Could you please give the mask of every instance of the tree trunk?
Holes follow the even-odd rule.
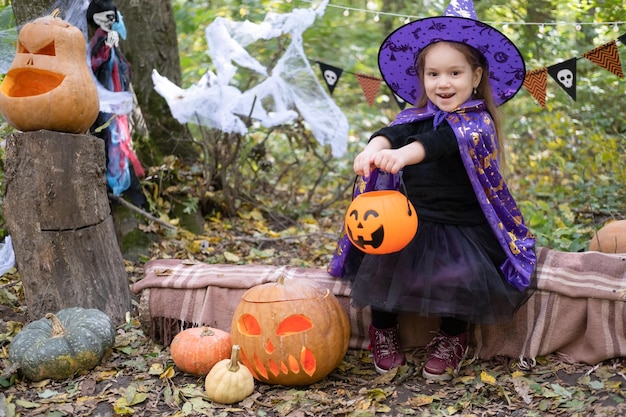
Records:
[[[14,14],[17,26],[19,27],[30,20],[43,16],[48,13],[54,4],[54,0],[12,0],[11,4]]]
[[[132,82],[150,138],[150,149],[138,142],[138,152],[145,163],[152,165],[159,165],[162,156],[176,155],[189,164],[197,160],[197,151],[192,145],[190,134],[186,126],[181,124],[173,118],[166,102],[154,89],[152,78],[152,72],[155,68],[159,73],[180,86],[182,76],[181,72],[175,20],[170,0],[117,0],[116,5],[123,15],[129,37],[121,44],[124,54],[131,63],[132,73]]]
[[[22,282],[29,315],[32,319],[42,318],[46,313],[73,306],[101,309],[119,324],[124,322],[126,312],[131,309],[131,296],[124,262],[115,235],[106,188],[104,142],[92,136],[71,134],[41,130],[33,132],[16,133],[8,136],[6,147],[4,216],[12,238],[17,266]]]

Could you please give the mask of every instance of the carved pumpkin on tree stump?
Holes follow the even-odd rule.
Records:
[[[69,133],[86,133],[97,117],[99,110],[99,100],[96,87],[86,60],[86,40],[80,29],[59,18],[54,14],[39,18],[24,25],[18,35],[17,49],[15,57],[0,87],[0,111],[8,123],[16,129],[23,131],[33,131],[43,129]]]
[[[231,337],[233,344],[239,345],[241,349],[240,359],[257,380],[265,383],[292,386],[308,385],[318,381],[326,376],[340,364],[348,348],[350,333],[349,320],[345,311],[335,296],[328,289],[321,289],[309,281],[302,279],[285,279],[282,275],[277,282],[258,285],[246,291],[234,313],[231,328]]]

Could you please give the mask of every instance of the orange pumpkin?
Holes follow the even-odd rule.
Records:
[[[619,220],[617,221],[612,221],[606,224],[599,230],[595,234],[589,243],[589,251],[597,251],[607,253],[626,253],[626,220]]]
[[[86,52],[86,40],[80,29],[53,15],[49,15],[24,24],[18,35],[17,51],[14,59],[0,87],[0,111],[8,123],[17,130],[28,131],[43,129],[72,133],[85,133],[96,119],[99,111],[99,99],[95,83],[87,63]]]
[[[224,359],[229,358],[232,350],[231,338],[229,333],[219,329],[208,327],[196,327],[183,330],[175,336],[170,346],[170,352],[172,359],[177,367],[184,372],[195,375],[202,376],[206,376],[215,364]]]
[[[347,314],[335,296],[328,290],[321,289],[308,280],[300,279],[285,279],[281,276],[277,282],[258,285],[246,291],[234,313],[231,328],[232,341],[241,347],[240,359],[257,380],[267,383],[294,386],[307,385],[325,378],[342,360],[347,350],[350,336],[350,326]]]
[[[414,238],[418,225],[418,218],[413,206],[406,196],[396,190],[382,190],[363,193],[357,196],[349,206],[345,216],[345,227],[347,236],[354,245],[363,252],[370,254],[386,254],[396,252],[405,247]]]

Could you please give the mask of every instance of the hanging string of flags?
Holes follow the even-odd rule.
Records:
[[[582,54],[582,57],[574,57],[553,65],[532,70],[526,72],[523,85],[535,99],[541,107],[546,108],[547,77],[548,75],[576,102],[577,70],[577,61],[584,58],[619,77],[624,78],[622,67],[617,46],[617,41],[626,46],[626,33],[616,39],[595,48]],[[369,105],[373,105],[383,80],[380,78],[359,73],[350,73],[356,77],[363,93]],[[322,76],[331,95],[332,95],[343,73],[349,73],[340,68],[316,60],[319,65]],[[401,110],[405,108],[407,103],[389,90]]]
[[[576,77],[577,61],[582,58],[575,57],[554,65],[533,70],[526,73],[524,82],[524,86],[541,106],[545,108],[546,102],[547,76],[549,74],[556,82],[572,99],[576,100]],[[624,78],[624,74],[622,68],[616,41],[619,40],[622,45],[626,44],[626,34],[622,34],[617,40],[613,40],[584,53],[581,57],[611,72],[620,78]]]
[[[619,26],[626,24],[626,21],[611,21],[601,22],[597,21],[581,22],[563,21],[541,22],[515,21],[507,21],[505,22],[484,20],[483,22],[492,26],[538,26],[541,32],[547,27],[568,26],[574,27],[577,30],[581,30],[583,26],[590,26],[597,27],[601,26],[608,27],[613,27],[614,32],[619,32]],[[324,7],[342,10],[345,17],[349,16],[352,12],[363,13],[373,15],[373,21],[379,21],[383,17],[397,18],[407,23],[413,20],[423,18],[423,15],[410,15],[378,10],[376,5],[369,9],[370,2],[366,9],[356,7],[352,7],[329,3]],[[313,9],[317,0],[298,0],[301,2],[311,4]],[[287,0],[288,4],[293,0]]]
[[[344,72],[349,73],[355,76],[368,103],[371,107],[373,105],[383,80],[384,79],[360,73],[352,73],[331,65],[318,61],[316,61],[320,68],[321,73],[327,87],[332,96],[341,76]],[[404,109],[407,103],[390,90],[398,105],[402,109]]]

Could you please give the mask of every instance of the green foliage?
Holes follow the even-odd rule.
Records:
[[[626,150],[624,119],[620,118],[625,81],[587,61],[578,60],[578,100],[574,101],[549,78],[547,107],[543,110],[525,89],[502,109],[508,134],[506,151],[510,186],[540,245],[568,251],[584,250],[592,233],[607,219],[623,217],[626,212],[623,184],[626,179],[626,169],[621,159]],[[377,76],[377,50],[389,32],[404,23],[403,15],[415,16],[416,3],[400,0],[388,2],[373,2],[381,12],[391,12],[398,15],[383,15],[377,23],[371,13],[351,9],[346,17],[344,8],[328,6],[323,17],[304,33],[304,47],[313,67],[318,60],[338,67],[346,71],[332,97],[347,116],[351,124],[350,153],[335,161],[317,147],[309,132],[296,125],[269,132],[259,129],[242,140],[242,145],[231,175],[233,189],[250,197],[270,211],[296,217],[311,210],[311,199],[305,191],[314,184],[323,201],[329,201],[344,192],[344,204],[349,193],[345,192],[351,178],[351,161],[372,131],[387,123],[398,110],[388,91],[381,87],[376,103],[371,107],[367,105],[354,73]],[[583,25],[580,30],[573,29],[574,22],[626,21],[626,5],[614,0],[609,2],[566,3],[558,2],[513,2],[506,5],[476,3],[478,15],[488,22],[561,22],[570,24],[546,25],[495,25],[515,41],[526,58],[528,70],[544,67],[577,56],[619,36],[612,25]],[[194,82],[208,67],[204,29],[218,15],[234,20],[262,21],[268,11],[283,13],[291,11],[290,7],[312,7],[310,2],[235,2],[224,0],[211,3],[211,8],[205,7],[205,2],[175,2],[182,56],[187,57],[183,65],[185,81]],[[264,42],[255,49],[255,57],[265,63],[270,62],[281,47],[276,42]],[[426,3],[420,10],[419,17],[441,14],[446,1]],[[204,164],[217,159],[205,146]],[[364,4],[341,3],[347,8],[362,9]],[[255,159],[262,147],[265,160]],[[199,141],[206,143],[209,138],[206,131]],[[209,177],[219,177],[215,167]],[[317,214],[323,205],[317,200]],[[244,85],[252,80],[239,80]]]

